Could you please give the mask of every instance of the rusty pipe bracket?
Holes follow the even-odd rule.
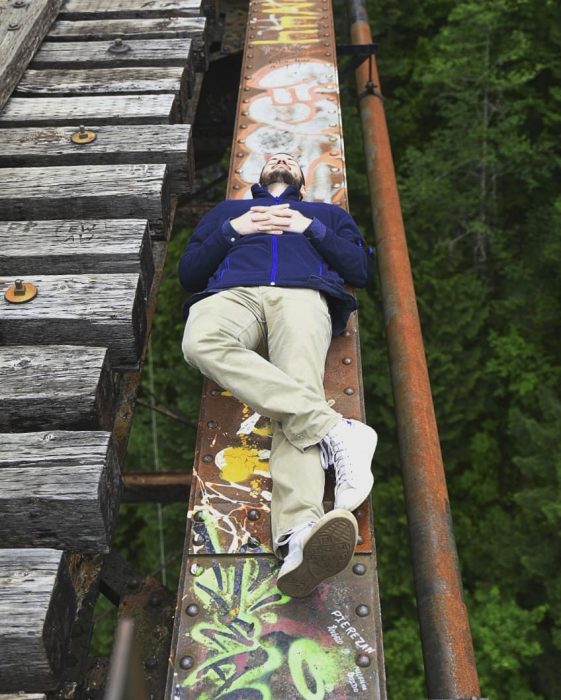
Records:
[[[381,95],[375,91],[376,87],[372,81],[372,57],[378,54],[379,44],[375,43],[367,44],[340,44],[336,46],[338,55],[350,55],[351,57],[341,71],[341,82],[345,82],[353,71],[355,71],[364,61],[369,60],[369,78],[365,86],[366,94],[375,94],[381,97]]]
[[[14,284],[7,288],[4,296],[5,300],[10,303],[16,304],[29,302],[37,296],[38,290],[35,285],[29,282],[24,282],[20,279],[16,279]]]

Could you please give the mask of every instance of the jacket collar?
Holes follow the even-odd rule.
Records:
[[[280,196],[275,198],[269,192],[267,188],[262,186],[259,184],[255,184],[250,188],[254,199],[262,199],[267,198],[281,200],[293,200],[300,201],[300,194],[298,188],[294,185],[289,185]]]

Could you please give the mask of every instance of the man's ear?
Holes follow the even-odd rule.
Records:
[[[300,196],[301,201],[302,200],[305,198],[306,194],[306,189],[305,185],[302,185],[299,192]]]

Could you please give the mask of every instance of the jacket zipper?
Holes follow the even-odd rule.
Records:
[[[273,235],[271,240],[272,244],[272,261],[270,277],[270,285],[276,285],[276,277],[278,265],[278,241],[275,235]]]

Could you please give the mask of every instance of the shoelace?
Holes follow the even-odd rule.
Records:
[[[330,461],[334,467],[338,492],[344,485],[353,486],[353,474],[351,461],[347,451],[343,443],[337,441],[332,439],[330,442]]]

